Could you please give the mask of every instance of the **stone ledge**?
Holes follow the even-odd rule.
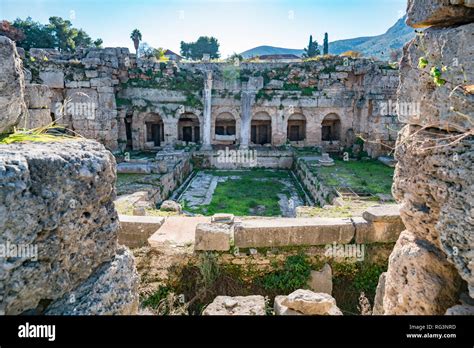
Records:
[[[120,227],[118,238],[119,243],[127,246],[133,248],[139,247],[147,245],[148,238],[160,228],[164,222],[165,218],[161,217],[147,216],[137,216],[119,215]]]
[[[230,249],[231,235],[232,232],[231,228],[228,224],[220,223],[199,223],[196,228],[195,237],[195,243],[194,250],[201,251],[227,251]]]
[[[304,245],[321,245],[330,244],[334,242],[344,244],[349,243],[355,235],[355,227],[350,219],[334,218],[278,218],[276,219],[258,219],[245,221],[236,225],[234,233],[235,242],[235,246],[240,248],[255,247],[301,246]]]
[[[401,222],[400,213],[400,206],[395,204],[390,204],[384,205],[369,207],[362,215],[364,219],[370,222]]]

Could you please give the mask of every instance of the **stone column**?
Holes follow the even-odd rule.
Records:
[[[250,141],[251,123],[251,113],[253,101],[255,97],[255,92],[251,90],[242,90],[241,105],[241,118],[240,141],[240,149],[248,149]]]
[[[212,98],[212,71],[206,71],[206,77],[204,85],[204,106],[203,123],[202,150],[208,150],[212,149],[211,142],[211,120]]]

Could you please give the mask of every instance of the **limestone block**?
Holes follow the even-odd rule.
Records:
[[[265,306],[265,301],[264,297],[259,295],[253,296],[238,296],[234,297],[226,296],[220,296],[216,297],[212,303],[208,305],[202,313],[202,315],[266,315]]]
[[[102,265],[87,279],[77,287],[66,294],[60,299],[50,304],[47,308],[45,314],[48,315],[136,315],[138,311],[139,299],[138,291],[139,281],[139,276],[135,266],[133,254],[126,248],[122,246],[117,249],[117,253],[112,260]]]
[[[118,238],[119,243],[131,248],[141,247],[147,245],[148,238],[160,228],[164,222],[164,217],[146,216],[139,216],[119,215],[120,227]]]
[[[396,223],[401,221],[400,214],[400,206],[396,204],[387,204],[383,205],[380,205],[369,207],[362,215],[364,219],[370,222],[389,222]]]
[[[281,303],[288,297],[280,295],[275,297],[274,302],[274,311],[275,315],[283,315],[287,316],[296,315],[303,315],[303,313],[290,309],[286,306],[285,306]]]
[[[445,27],[457,24],[466,23],[474,21],[474,10],[470,1],[448,0],[409,0],[407,10],[407,24],[415,28],[421,28],[429,26],[443,26]]]
[[[317,293],[307,290],[299,289],[287,296],[281,303],[282,305],[306,315],[342,315],[342,313],[336,305],[336,301],[332,296],[325,293]]]
[[[400,236],[389,259],[388,270],[386,274],[385,287],[383,302],[383,311],[385,315],[440,315],[445,313],[447,309],[456,303],[461,284],[459,276],[454,268],[446,259],[445,255],[436,246],[425,240],[418,238],[413,234],[405,230]]]
[[[24,75],[22,69],[22,62],[16,50],[15,43],[6,37],[0,36],[0,123],[0,133],[11,130],[17,123],[21,114],[26,110],[24,99],[24,88],[25,90]]]
[[[226,251],[230,249],[231,234],[231,230],[230,226],[226,224],[210,223],[201,223],[196,226],[195,239],[195,243],[194,250],[203,251]]]
[[[108,87],[112,86],[112,79],[108,77],[103,77],[105,78],[92,78],[90,81],[91,87]]]
[[[317,293],[325,293],[331,295],[333,287],[332,276],[332,270],[329,264],[325,264],[320,271],[316,271],[312,270],[310,274],[310,278],[308,282],[308,285],[311,290]]]
[[[428,125],[445,130],[455,130],[462,132],[471,129],[474,115],[474,94],[466,90],[464,86],[474,81],[474,69],[472,63],[474,55],[474,45],[472,45],[472,38],[474,34],[474,23],[446,29],[436,28],[430,28],[424,31],[422,36],[418,36],[405,47],[405,53],[400,65],[400,83],[397,96],[399,105],[409,105],[419,103],[419,112],[405,112],[399,115],[400,122],[424,126]],[[441,86],[436,86],[430,73],[431,69],[435,67],[442,69],[442,65],[446,67],[447,71],[441,73],[441,78],[447,82]],[[423,69],[418,67],[420,57],[425,57],[429,64]]]
[[[89,78],[93,78],[98,77],[98,71],[96,70],[86,70],[85,73],[86,77]]]
[[[309,245],[319,245],[332,244],[333,242],[345,244],[350,242],[354,236],[355,228],[350,219],[334,218],[301,218],[297,219],[287,218],[276,218],[272,219],[255,219],[249,220],[236,224],[234,233],[235,241],[235,245],[242,248],[251,247],[271,247],[286,246]]]
[[[39,76],[43,83],[44,84],[51,88],[64,88],[64,74],[62,71],[56,70],[58,71],[40,71]]]
[[[164,211],[168,211],[181,213],[182,209],[181,205],[178,203],[174,201],[170,200],[165,200],[161,205],[160,210]]]
[[[48,86],[39,84],[29,84],[25,86],[25,103],[29,109],[49,109],[51,104],[51,100],[52,94],[50,89]]]
[[[146,163],[123,162],[122,162],[117,165],[117,173],[121,173],[140,174],[150,174],[151,172],[151,166]]]
[[[380,275],[378,283],[374,300],[374,302],[372,314],[375,315],[382,315],[384,314],[383,309],[383,301],[385,290],[386,272],[385,272]]]
[[[0,146],[0,245],[11,244],[32,246],[37,248],[37,257],[24,259],[20,262],[13,262],[4,258],[0,259],[0,267],[2,274],[0,284],[0,313],[15,315],[36,308],[42,299],[49,299],[54,301],[71,292],[99,266],[112,260],[117,247],[118,217],[114,207],[115,189],[115,159],[103,146],[94,141],[86,140],[71,141],[52,143],[20,143]]]
[[[234,215],[232,214],[226,214],[222,213],[220,214],[214,214],[211,218],[211,222],[214,223],[218,223],[233,224],[234,222]]]
[[[48,109],[29,109],[26,114],[22,115],[18,124],[18,127],[22,128],[31,129],[45,126],[51,124],[53,121],[51,115],[51,111]]]

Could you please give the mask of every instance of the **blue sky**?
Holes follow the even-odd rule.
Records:
[[[0,19],[13,20],[18,17],[23,18],[30,16],[35,20],[45,23],[50,16],[60,16],[71,20],[74,26],[82,28],[94,38],[101,37],[104,41],[104,46],[116,46],[133,48],[133,44],[129,38],[131,31],[136,27],[142,32],[143,40],[152,46],[168,48],[178,53],[180,41],[194,41],[201,35],[214,36],[219,40],[221,53],[223,57],[261,45],[267,45],[290,48],[301,48],[306,47],[310,33],[321,44],[325,32],[329,33],[330,41],[349,38],[382,34],[404,14],[406,7],[406,0],[172,0],[0,0]]]

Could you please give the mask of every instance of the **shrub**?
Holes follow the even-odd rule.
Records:
[[[263,287],[267,290],[278,291],[282,293],[289,293],[302,288],[306,289],[311,270],[311,266],[307,259],[307,257],[303,255],[295,255],[293,256],[289,256],[286,260],[283,269],[268,274],[263,277],[261,281]]]

